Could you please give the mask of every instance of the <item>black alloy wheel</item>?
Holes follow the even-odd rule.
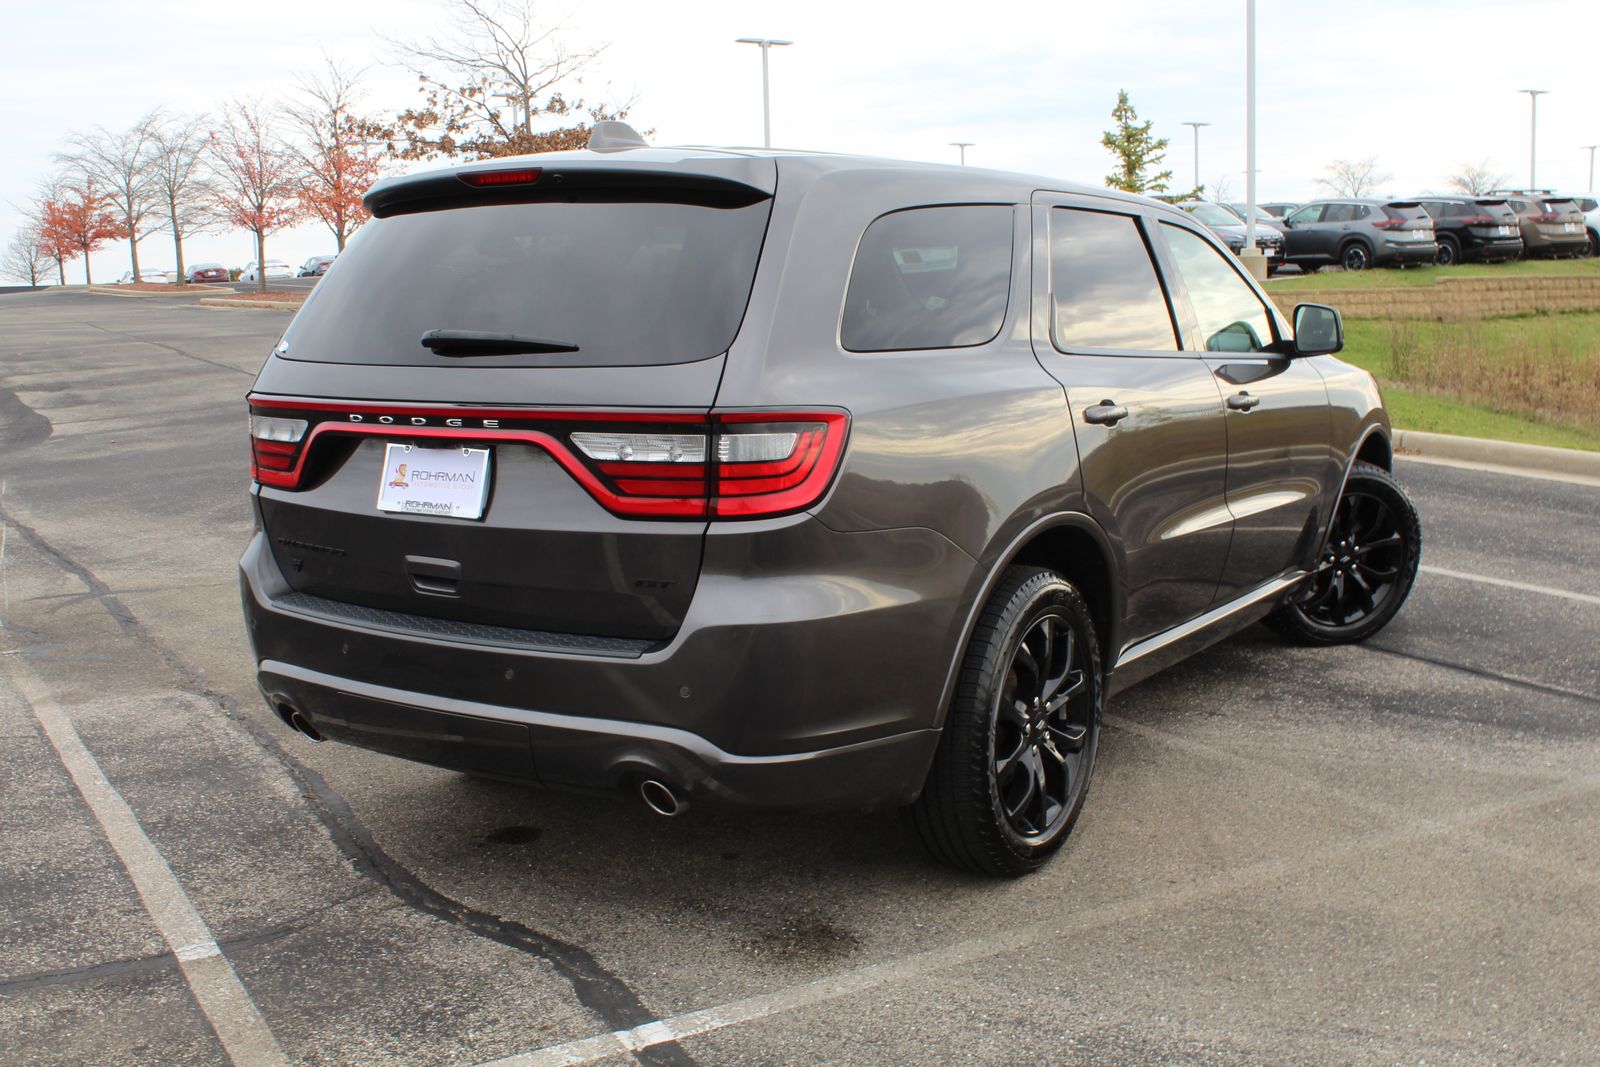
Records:
[[[1370,265],[1371,257],[1365,245],[1356,242],[1349,245],[1341,251],[1340,263],[1345,271],[1360,271],[1365,269]]]
[[[1099,648],[1089,609],[1075,588],[1053,571],[1017,566],[1008,569],[987,604],[969,644],[936,757],[922,794],[910,810],[909,819],[932,854],[943,862],[987,875],[1021,875],[1038,867],[1064,843],[1081,810],[1096,754],[1103,698]]]
[[[1313,263],[1296,263],[1303,274],[1312,274],[1320,270],[1321,264]]]
[[[1438,266],[1454,266],[1460,261],[1460,254],[1459,249],[1453,239],[1441,238],[1438,243],[1438,248],[1435,261]]]
[[[1420,520],[1408,496],[1388,472],[1367,463],[1357,463],[1352,469],[1334,516],[1323,553],[1315,571],[1268,620],[1279,630],[1309,645],[1359,642],[1380,630],[1398,611],[1412,588],[1420,561],[1421,533]]]

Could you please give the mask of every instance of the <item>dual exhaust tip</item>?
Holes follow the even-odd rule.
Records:
[[[647,808],[659,815],[670,818],[681,815],[688,810],[688,801],[669,785],[655,778],[646,778],[639,783],[639,794]],[[323,741],[324,737],[311,721],[301,712],[286,702],[279,702],[274,705],[274,711],[286,725],[315,743]]]
[[[280,719],[289,727],[315,743],[319,743],[325,740],[323,736],[306,716],[286,702],[274,703],[274,710]]]

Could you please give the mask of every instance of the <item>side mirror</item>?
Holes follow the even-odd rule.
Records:
[[[1341,314],[1334,308],[1317,304],[1297,304],[1293,313],[1294,343],[1293,351],[1296,356],[1305,356],[1337,353],[1343,349],[1343,332]]]

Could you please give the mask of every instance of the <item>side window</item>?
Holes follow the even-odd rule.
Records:
[[[1010,288],[1013,242],[1013,208],[1007,204],[913,208],[884,215],[870,224],[862,237],[853,266],[842,319],[841,342],[847,350],[862,352],[951,348],[984,344],[997,336],[1005,317]]]
[[[1340,203],[1327,205],[1323,217],[1323,222],[1345,222],[1352,221],[1356,218],[1355,205]]]
[[[1170,311],[1138,222],[1132,216],[1057,207],[1050,212],[1050,262],[1054,345],[1064,351],[1088,349],[1123,349],[1176,351],[1178,347]]]
[[[1352,205],[1353,217],[1356,221],[1368,218],[1371,213],[1369,207],[1365,205]]]
[[[1199,336],[1206,351],[1239,353],[1262,351],[1275,340],[1270,316],[1261,300],[1218,250],[1188,229],[1163,222],[1163,229],[1179,273],[1184,281],[1199,327]]]
[[[1297,209],[1287,216],[1286,221],[1292,225],[1302,225],[1314,223],[1320,220],[1324,205],[1316,204]]]

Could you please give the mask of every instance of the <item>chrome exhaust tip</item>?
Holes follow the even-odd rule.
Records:
[[[289,705],[280,705],[275,709],[287,725],[307,738],[314,743],[319,743],[324,740],[323,736],[310,721],[296,709]]]
[[[676,817],[688,809],[688,802],[680,798],[670,786],[656,779],[645,779],[640,784],[639,789],[641,798],[650,810],[664,817]]]

